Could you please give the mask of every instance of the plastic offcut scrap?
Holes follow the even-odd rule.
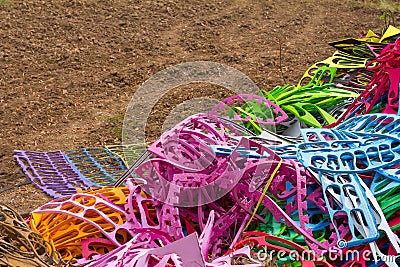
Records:
[[[235,267],[282,266],[289,267],[346,266],[351,267],[400,266],[400,120],[398,108],[400,79],[400,30],[388,25],[381,35],[369,31],[363,36],[336,41],[330,45],[338,50],[329,58],[316,63],[307,70],[297,86],[285,85],[262,91],[260,95],[235,95],[223,100],[208,113],[192,115],[165,132],[150,145],[91,147],[64,152],[58,151],[47,152],[15,151],[15,159],[32,182],[55,199],[34,210],[24,223],[12,209],[0,207],[1,261],[14,266],[80,266],[98,267],[119,266],[150,267]]]
[[[52,197],[58,197],[70,195],[76,192],[77,188],[87,189],[92,186],[112,185],[127,169],[120,158],[109,150],[102,147],[84,148],[63,152],[59,150],[47,152],[16,150],[14,152],[14,157],[23,171],[35,185]]]
[[[14,156],[17,162],[24,172],[31,180],[36,185],[42,190],[52,197],[58,197],[75,193],[77,188],[89,188],[91,184],[81,178],[79,174],[68,162],[61,151],[40,152],[16,150]]]

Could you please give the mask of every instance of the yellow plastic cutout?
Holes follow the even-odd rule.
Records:
[[[33,231],[42,235],[45,240],[50,242],[60,254],[63,260],[68,261],[78,257],[82,257],[82,240],[89,238],[106,238],[102,230],[114,237],[114,241],[122,244],[128,242],[132,237],[126,230],[122,229],[116,231],[116,226],[124,224],[126,221],[125,213],[111,205],[104,204],[111,202],[119,206],[122,211],[127,203],[126,200],[130,190],[126,187],[96,187],[85,191],[81,190],[76,194],[69,198],[61,199],[65,201],[59,201],[55,200],[45,211],[39,210],[32,212],[30,226]],[[100,253],[108,251],[116,247],[108,246],[101,247],[99,244],[94,250]],[[149,205],[148,210],[154,212],[154,208]],[[67,214],[58,212],[59,211],[71,213]],[[99,199],[105,200],[105,203],[100,201]],[[112,223],[106,221],[107,217]],[[137,208],[134,212],[138,212]]]
[[[324,62],[319,62],[314,64],[309,68],[307,70],[301,78],[298,84],[297,83],[297,87],[305,86],[311,82],[317,70],[321,67],[327,66],[329,65]]]
[[[379,36],[372,31],[370,30],[369,29],[365,37],[355,39],[360,41],[371,42],[378,43],[380,40]]]
[[[384,33],[379,41],[381,43],[382,43],[386,40],[397,35],[400,35],[400,29],[397,28],[391,25],[389,25],[389,26]]]

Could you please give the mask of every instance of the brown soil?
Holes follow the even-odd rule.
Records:
[[[380,33],[384,25],[379,19],[382,10],[371,8],[355,1],[332,0],[240,1],[169,1],[78,0],[28,1],[0,0],[0,170],[2,179],[9,184],[10,179],[20,182],[24,180],[13,159],[13,149],[28,149],[45,151],[55,149],[73,149],[79,147],[121,143],[120,131],[125,110],[136,89],[145,81],[160,70],[177,63],[200,60],[215,61],[236,68],[246,74],[262,89],[270,89],[274,86],[286,83],[295,84],[310,65],[331,55],[334,50],[328,46],[327,42],[349,37],[356,37],[370,29]],[[195,85],[186,87],[162,99],[150,118],[153,123],[147,129],[150,138],[155,138],[160,129],[160,124],[173,106],[192,96],[211,95],[221,98],[228,93],[212,86]],[[0,200],[21,212],[28,212],[51,199],[32,185],[26,185],[18,188],[0,193]],[[281,72],[279,55],[282,48]]]

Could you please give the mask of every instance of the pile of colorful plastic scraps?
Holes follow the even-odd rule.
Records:
[[[137,158],[136,162],[127,168],[119,147],[84,149],[67,152],[42,152],[16,151],[16,159],[29,177],[58,198],[33,211],[28,221],[30,230],[23,223],[17,230],[2,224],[0,228],[4,242],[0,246],[4,261],[11,266],[18,266],[16,254],[25,255],[22,260],[34,262],[38,266],[125,266],[146,267],[201,266],[206,267],[255,266],[361,266],[400,266],[400,197],[400,120],[398,105],[400,82],[400,40],[400,30],[390,26],[379,36],[371,32],[362,37],[331,43],[338,51],[330,58],[312,66],[297,86],[277,87],[260,95],[236,95],[223,100],[210,113],[193,115],[165,132],[141,155],[124,155]],[[16,242],[17,231],[33,231]],[[56,183],[62,180],[69,186],[64,190]],[[7,243],[16,244],[9,252]],[[99,180],[103,186],[93,187]],[[317,127],[299,129],[306,125]]]
[[[201,224],[194,225],[188,218],[191,214],[190,210],[183,212],[172,206],[160,203],[150,198],[136,185],[129,179],[126,187],[118,188],[103,188],[79,193],[67,198],[55,200],[45,205],[32,213],[30,224],[33,229],[42,235],[45,240],[49,240],[61,255],[64,261],[69,261],[76,264],[90,264],[87,266],[157,266],[219,266],[230,266],[230,256],[219,257],[207,264],[211,243],[219,237],[213,230],[216,226],[214,222],[215,218],[214,211],[207,213],[208,221],[205,225]],[[233,252],[234,256],[247,255],[252,262],[249,249],[245,248]],[[195,228],[202,229],[202,234],[198,237]]]
[[[312,233],[319,231],[308,226],[307,200],[314,201],[312,205],[315,214],[326,214],[321,191],[315,190],[313,194],[307,195],[307,185],[314,188],[316,184],[300,165],[291,160],[283,160],[269,148],[244,136],[240,126],[207,114],[200,114],[188,118],[167,132],[147,150],[153,156],[142,162],[134,171],[148,183],[140,186],[131,179],[127,179],[127,187],[104,187],[80,192],[71,196],[53,200],[32,213],[30,226],[52,244],[61,255],[62,259],[77,264],[89,263],[93,266],[172,266],[235,266],[231,261],[243,262],[243,254],[250,263],[242,266],[262,266],[252,258],[255,249],[243,243],[253,240],[254,235],[241,237],[241,233],[247,229],[266,226],[266,217],[273,216],[278,224],[283,218],[287,225],[298,231],[302,244],[311,246],[320,254],[337,242],[334,236],[329,240],[316,239]],[[287,249],[290,245],[299,255],[298,262],[308,261],[300,255],[306,248],[268,233],[262,236],[263,240],[260,246]],[[275,112],[284,116],[283,111],[275,108]],[[152,198],[144,192],[152,192]],[[276,119],[267,123],[276,124]],[[331,266],[321,259],[326,266]],[[274,105],[265,99],[270,106]],[[175,149],[180,148],[181,154]]]
[[[140,180],[128,179],[126,187],[100,187],[51,201],[33,212],[30,221],[30,227],[54,247],[65,263],[98,266],[262,266],[264,261],[284,266],[353,266],[358,262],[363,266],[397,266],[396,262],[400,241],[396,234],[400,222],[397,218],[399,214],[397,193],[400,189],[400,182],[396,176],[400,159],[400,118],[395,115],[370,115],[354,118],[333,129],[302,129],[304,142],[282,146],[270,146],[276,141],[260,136],[246,135],[240,125],[208,114],[198,114],[185,120],[167,132],[148,149],[152,157],[142,160],[133,170],[147,183],[139,185]]]

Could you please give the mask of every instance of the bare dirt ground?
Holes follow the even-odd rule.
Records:
[[[333,51],[327,42],[349,37],[356,37],[370,29],[380,33],[384,25],[379,19],[383,11],[353,0],[349,1],[338,0],[234,1],[169,1],[76,0],[30,1],[0,0],[0,177],[0,187],[23,181],[23,177],[13,159],[13,149],[26,149],[46,151],[54,149],[68,150],[80,147],[121,143],[120,131],[125,110],[136,89],[155,73],[171,65],[191,61],[204,60],[222,63],[238,69],[247,75],[262,89],[269,89],[285,83],[295,84],[310,65],[331,55]],[[222,98],[227,95],[226,91],[211,86],[195,85],[185,87],[164,97],[153,111],[147,131],[150,138],[155,138],[160,130],[160,124],[174,106],[193,96],[212,96]],[[28,212],[51,199],[32,185],[26,185],[18,188],[0,193],[0,200],[21,212]],[[279,52],[282,48],[282,77],[279,65]],[[395,13],[395,18],[399,20],[399,13]]]

